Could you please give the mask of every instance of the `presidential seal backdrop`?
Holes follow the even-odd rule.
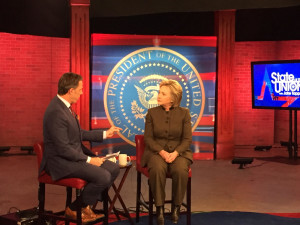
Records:
[[[189,108],[191,115],[192,130],[196,128],[202,116],[205,104],[205,93],[202,80],[198,72],[195,67],[187,58],[175,51],[167,48],[157,47],[151,47],[147,48],[142,48],[127,55],[116,64],[110,73],[105,86],[104,95],[104,106],[106,114],[110,124],[123,128],[120,134],[121,138],[135,147],[135,135],[144,133],[145,117],[148,109],[157,106],[157,97],[159,89],[159,84],[162,80],[169,79],[177,80],[183,88],[183,94],[181,106]]]

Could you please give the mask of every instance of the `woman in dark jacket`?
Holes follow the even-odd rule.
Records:
[[[180,103],[182,98],[182,88],[178,82],[174,80],[165,80],[160,83],[160,88],[157,100],[160,106],[149,109],[146,118],[144,138],[145,138],[145,151],[142,157],[141,164],[148,167],[150,185],[156,207],[157,217],[157,224],[164,225],[164,208],[165,194],[166,174],[170,173],[172,177],[172,219],[173,223],[178,223],[180,208],[186,191],[189,167],[192,163],[193,157],[190,148],[192,140],[192,131],[190,114],[188,109],[180,107]]]

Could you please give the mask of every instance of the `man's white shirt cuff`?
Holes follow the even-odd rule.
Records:
[[[90,163],[91,159],[91,157],[89,155],[86,161],[86,163]]]

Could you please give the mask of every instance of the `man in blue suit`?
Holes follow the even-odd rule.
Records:
[[[83,84],[81,75],[73,73],[64,73],[58,83],[58,94],[52,100],[44,113],[43,128],[44,144],[45,148],[41,165],[40,172],[44,170],[51,175],[53,180],[58,180],[64,178],[80,178],[88,182],[82,193],[82,205],[79,206],[82,208],[82,221],[85,223],[95,220],[104,216],[103,214],[95,214],[89,206],[94,204],[100,199],[104,190],[110,186],[119,174],[119,166],[111,161],[98,157],[83,145],[81,141],[89,141],[102,142],[105,138],[113,136],[117,132],[121,130],[120,128],[113,126],[106,131],[95,130],[87,131],[81,129],[77,117],[70,108],[73,103],[76,103],[83,91]],[[76,208],[80,202],[75,201],[66,208],[65,215],[70,218],[76,219]]]

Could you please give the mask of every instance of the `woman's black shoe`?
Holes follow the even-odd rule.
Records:
[[[164,207],[162,206],[157,206],[156,208],[157,224],[160,225],[164,225]]]
[[[172,215],[172,222],[174,223],[178,223],[179,216],[180,210],[180,206],[176,205],[178,206],[174,206],[173,208]]]

